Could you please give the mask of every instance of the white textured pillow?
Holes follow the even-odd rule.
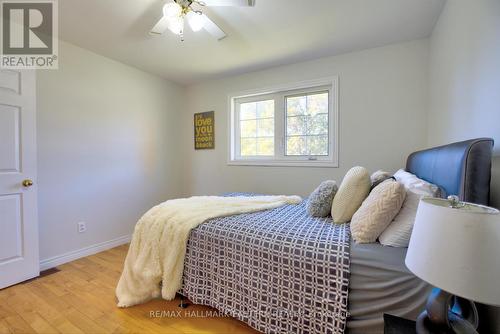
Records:
[[[404,184],[406,191],[406,198],[399,213],[390,224],[382,233],[379,237],[379,241],[382,245],[397,247],[408,247],[410,238],[415,220],[417,209],[421,198],[425,196],[432,197],[439,197],[441,191],[439,187],[424,180],[420,179],[414,175],[403,170],[399,170],[394,176],[398,181]]]
[[[375,242],[377,238],[391,222],[400,210],[405,198],[406,192],[404,186],[400,183],[393,180],[386,180],[374,188],[363,202],[361,206],[353,216],[350,225],[351,233],[354,240],[359,243],[368,243]]]
[[[419,178],[417,176],[402,169],[399,169],[394,175],[397,181],[402,183],[406,189],[409,189],[418,194],[424,195],[425,196],[440,197],[441,193],[441,189],[437,186],[433,184]]]
[[[357,166],[350,169],[345,176],[333,200],[332,207],[332,218],[335,223],[345,223],[351,220],[352,216],[361,205],[363,201],[369,193],[371,186],[370,176],[368,170],[365,168]]]

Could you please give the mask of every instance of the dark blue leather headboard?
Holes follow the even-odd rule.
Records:
[[[439,186],[446,192],[446,195],[457,195],[463,201],[486,205],[489,204],[492,152],[494,141],[490,138],[479,138],[450,144],[420,151],[412,153],[407,159],[406,171],[416,175],[420,178]]]

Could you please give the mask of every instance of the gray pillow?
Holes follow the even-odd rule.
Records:
[[[307,204],[307,211],[311,216],[316,217],[325,217],[329,215],[331,211],[332,202],[335,195],[338,189],[336,182],[332,180],[323,181],[310,195]]]
[[[389,173],[382,170],[378,170],[372,174],[370,178],[371,180],[372,185],[371,188],[372,190],[378,185],[384,181],[388,179],[393,178],[393,176]]]

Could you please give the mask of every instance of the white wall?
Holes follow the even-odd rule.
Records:
[[[430,69],[429,82],[430,98],[428,123],[429,127],[428,145],[432,146],[475,137],[493,137],[496,142],[493,161],[490,205],[500,208],[500,0],[448,0],[438,21],[430,39]],[[500,333],[500,308],[480,306],[480,333]]]
[[[334,179],[340,182],[346,171],[354,165],[366,166],[371,172],[381,168],[391,171],[404,167],[406,157],[410,152],[425,146],[426,140],[428,89],[428,44],[426,39],[412,42],[394,45],[261,71],[207,82],[189,87],[187,91],[187,107],[182,128],[183,148],[185,165],[184,194],[218,194],[228,191],[242,191],[307,195],[324,179]],[[331,76],[339,75],[340,117],[339,168],[268,167],[226,166],[228,141],[227,106],[227,96],[231,93],[273,85]],[[216,150],[195,151],[193,147],[193,113],[215,110]]]
[[[61,41],[59,70],[37,71],[38,170],[40,245],[40,257],[44,260],[99,243],[131,234],[138,218],[150,207],[169,198],[178,196],[180,187],[179,179],[180,167],[177,145],[173,139],[178,135],[177,118],[183,108],[181,104],[183,89],[164,80],[67,43]],[[76,224],[79,220],[87,222],[87,232],[78,235]]]
[[[500,0],[449,0],[446,4],[430,39],[430,85],[429,138],[428,143],[432,146],[449,142],[477,137],[491,137],[496,139],[491,201],[492,206],[500,207]]]

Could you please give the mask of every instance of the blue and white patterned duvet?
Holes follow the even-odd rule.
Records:
[[[191,231],[185,261],[182,293],[194,303],[212,306],[220,311],[243,321],[259,331],[267,333],[343,333],[346,324],[349,277],[349,228],[347,224],[341,225],[333,224],[330,218],[314,218],[307,215],[304,201],[297,205],[287,205],[276,209],[209,220]]]

